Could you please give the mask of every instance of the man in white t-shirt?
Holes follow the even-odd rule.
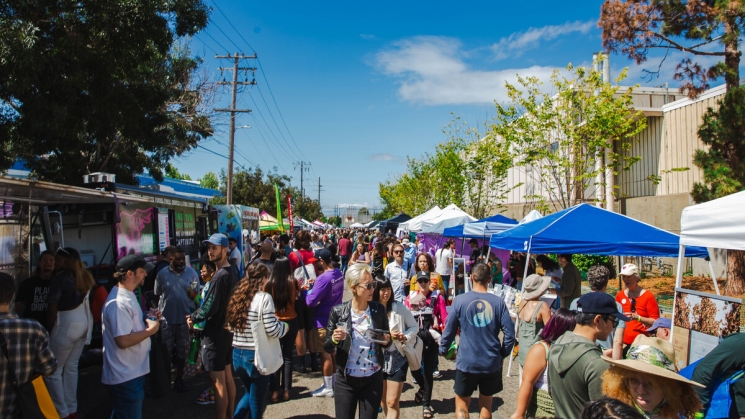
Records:
[[[444,243],[443,247],[435,253],[435,271],[441,276],[446,292],[449,288],[449,282],[453,269],[453,252],[451,248],[453,241],[449,240]]]
[[[145,376],[150,372],[149,365],[150,337],[158,331],[159,325],[158,321],[143,319],[143,312],[133,291],[143,283],[148,271],[154,267],[138,255],[127,255],[118,262],[114,277],[119,283],[112,288],[102,310],[103,360],[102,383],[106,385],[110,393],[113,413],[111,417],[142,418],[142,405],[145,394],[144,388]]]

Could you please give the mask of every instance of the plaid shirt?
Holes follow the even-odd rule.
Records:
[[[27,383],[37,375],[50,376],[56,369],[57,361],[49,347],[49,336],[46,330],[36,320],[20,318],[14,314],[3,312],[0,316],[0,331],[7,345],[8,355],[15,371],[19,384]],[[0,352],[0,418],[17,418],[19,414],[17,408],[15,391],[12,385],[10,374],[8,374],[8,360],[2,352]]]

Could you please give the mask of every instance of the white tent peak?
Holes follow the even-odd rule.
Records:
[[[455,205],[451,204],[446,207],[437,217],[427,220],[422,221],[422,233],[431,233],[442,234],[445,228],[459,225],[471,222],[478,220],[477,219],[466,213]]]
[[[680,245],[696,246],[726,249],[745,250],[745,209],[745,191],[743,191],[701,204],[690,206],[683,209],[681,219]]]

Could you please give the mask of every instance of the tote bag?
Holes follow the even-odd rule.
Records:
[[[0,334],[0,344],[3,354],[6,359],[10,377],[13,386],[16,392],[16,399],[22,419],[59,419],[58,413],[54,405],[42,376],[40,376],[28,383],[19,384],[15,372],[15,368],[9,358],[7,344],[2,334]]]
[[[394,344],[399,352],[406,357],[410,367],[413,370],[419,370],[422,364],[423,348],[423,342],[416,334],[414,338],[404,343],[394,339]],[[399,331],[403,332],[406,328],[402,316],[394,311],[392,310],[390,322],[391,328],[398,327]]]
[[[305,264],[305,263],[299,251],[293,252],[296,254],[300,262],[301,266],[295,269],[293,276],[298,282],[301,286],[309,280],[316,278],[315,268],[313,264]]]
[[[260,311],[258,321],[251,323],[251,329],[254,341],[255,350],[254,365],[261,375],[270,375],[277,371],[283,364],[283,360],[279,338],[271,337],[267,335],[263,320],[263,311]],[[263,299],[268,298],[268,294],[263,293]],[[260,310],[264,305],[264,299],[260,305]]]

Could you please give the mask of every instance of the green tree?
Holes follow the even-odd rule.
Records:
[[[136,174],[146,171],[160,181],[169,159],[195,147],[198,141],[212,134],[212,127],[202,105],[205,85],[195,75],[202,60],[192,57],[187,45],[178,41],[197,33],[207,25],[208,9],[203,0],[143,1],[91,1],[61,0],[56,2],[7,0],[0,7],[0,150],[0,171],[6,170],[16,159],[23,159],[36,178],[66,183],[78,183],[82,174],[103,171],[115,173],[122,182],[134,183]]]
[[[694,98],[709,87],[709,82],[724,75],[728,91],[739,85],[739,64],[740,60],[739,39],[745,17],[745,9],[741,0],[717,0],[695,1],[669,0],[607,0],[602,4],[599,25],[602,30],[603,46],[612,52],[619,52],[634,60],[639,64],[647,60],[649,52],[654,49],[663,49],[667,51],[678,50],[685,53],[676,68],[675,80],[688,80],[680,86],[681,93],[687,89],[690,97]],[[706,68],[693,60],[690,56],[707,57],[721,57],[725,60]],[[719,51],[713,46],[718,44],[722,47]],[[659,69],[649,73],[658,75]]]
[[[726,196],[745,189],[745,89],[737,87],[728,91],[723,99],[718,102],[718,109],[709,108],[703,117],[703,122],[698,131],[699,138],[709,148],[696,150],[694,157],[694,164],[703,170],[703,182],[694,184],[691,194],[694,200],[699,203]],[[728,250],[727,279],[724,288],[725,295],[739,295],[745,292],[745,251]]]
[[[220,185],[218,177],[214,172],[208,172],[199,180],[201,188],[202,187],[215,190],[219,189]]]
[[[328,223],[338,227],[340,227],[342,223],[341,217],[337,216],[332,216],[328,218]]]
[[[597,197],[585,196],[590,186],[603,187],[596,184],[597,175],[611,169],[615,175],[618,170],[627,169],[640,158],[626,155],[631,146],[630,140],[646,127],[646,120],[640,112],[634,112],[632,108],[632,88],[623,89],[604,82],[599,72],[569,65],[566,69],[568,77],[556,70],[551,78],[551,90],[556,93],[545,93],[540,80],[534,77],[518,77],[519,86],[506,85],[510,102],[504,105],[496,103],[497,121],[492,128],[492,134],[503,141],[504,145],[515,151],[514,165],[525,172],[528,181],[525,198],[533,201],[536,208],[544,212],[560,210]],[[625,70],[615,82],[620,82],[625,76]]]
[[[173,179],[184,180],[191,180],[191,179],[190,175],[180,173],[178,169],[170,163],[167,163],[165,167],[165,176]]]

